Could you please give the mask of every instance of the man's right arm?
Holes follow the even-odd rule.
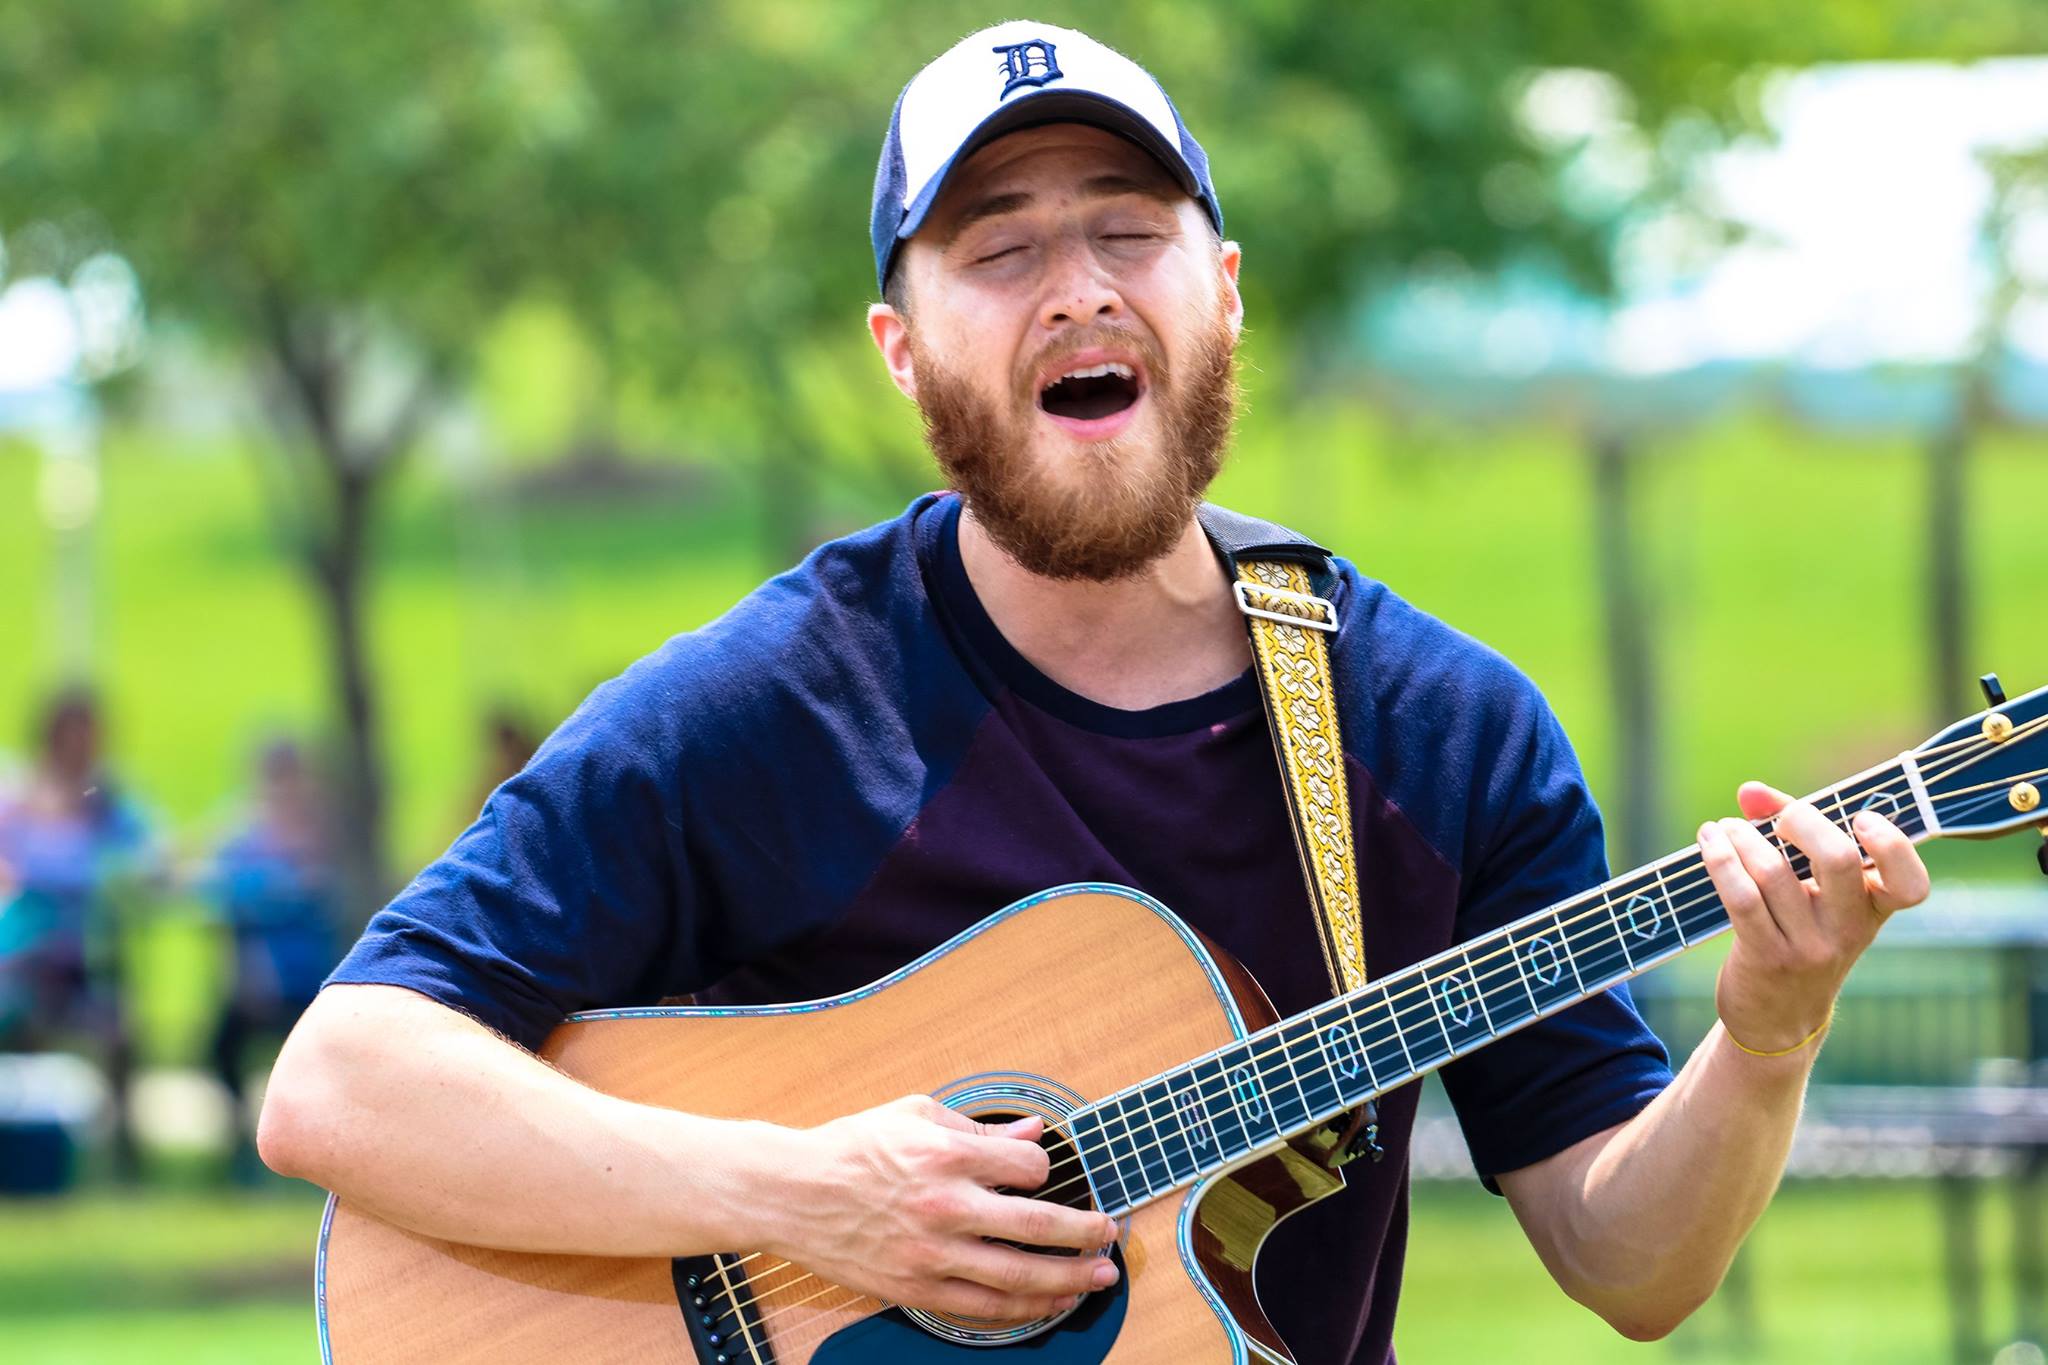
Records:
[[[336,984],[321,992],[288,1039],[270,1079],[259,1126],[259,1150],[272,1169],[325,1186],[365,1211],[425,1235],[507,1250],[637,1256],[764,1250],[886,1301],[997,1318],[1036,1318],[1095,1282],[1107,1260],[1027,1254],[985,1241],[990,1237],[1091,1251],[1115,1237],[1110,1219],[991,1191],[992,1186],[1033,1189],[1046,1178],[1046,1160],[1028,1123],[1000,1130],[975,1123],[916,1096],[810,1129],[708,1118],[626,1101],[588,1088],[460,1013],[403,987]]]

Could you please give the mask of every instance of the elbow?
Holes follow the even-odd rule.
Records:
[[[308,1132],[311,1122],[297,1096],[287,1091],[281,1076],[274,1074],[265,1092],[257,1123],[256,1142],[258,1154],[268,1168],[281,1176],[312,1180]]]
[[[1689,1313],[1663,1317],[1640,1316],[1617,1313],[1602,1316],[1618,1334],[1633,1342],[1648,1343],[1661,1340],[1670,1335]]]
[[[1702,1292],[1688,1290],[1673,1296],[1616,1298],[1601,1302],[1580,1300],[1596,1313],[1617,1333],[1630,1341],[1647,1343],[1665,1339],[1711,1296],[1712,1289]]]
[[[347,1070],[344,1061],[331,1055],[334,1049],[302,1020],[280,1055],[266,1086],[257,1122],[256,1147],[262,1162],[276,1173],[332,1188],[335,1164],[347,1124],[337,1121],[347,1102],[341,1086]]]

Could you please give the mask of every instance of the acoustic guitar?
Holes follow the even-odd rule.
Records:
[[[1021,1323],[969,1319],[884,1304],[758,1251],[664,1259],[524,1254],[459,1245],[410,1232],[330,1198],[320,1232],[316,1302],[323,1359],[336,1362],[667,1362],[684,1365],[980,1365],[1013,1354],[1051,1365],[1182,1365],[1294,1359],[1257,1304],[1252,1271],[1261,1242],[1278,1221],[1340,1187],[1362,1104],[1507,1034],[1654,967],[1730,927],[1696,848],[1686,848],[1291,1018],[1277,1019],[1250,975],[1154,900],[1116,885],[1064,885],[1016,902],[880,982],[834,999],[756,1008],[624,1008],[573,1015],[546,1040],[542,1055],[581,1082],[634,1101],[714,1116],[808,1126],[918,1091],[986,1120],[1043,1115],[1052,1174],[1034,1196],[1103,1211],[1119,1220],[1120,1282],[1054,1317]],[[1880,811],[1913,838],[1987,837],[2048,822],[2048,687],[2007,703],[1988,680],[1991,708],[1809,799],[1844,826],[1859,809]],[[1083,1011],[1047,1007],[1050,996],[1101,1003]],[[1804,856],[1779,843],[1803,876]]]

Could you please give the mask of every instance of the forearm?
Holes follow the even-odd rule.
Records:
[[[263,1156],[276,1170],[326,1186],[360,1208],[414,1231],[471,1244],[531,1251],[667,1256],[744,1247],[757,1241],[754,1213],[787,1129],[698,1117],[620,1100],[582,1085],[456,1012],[396,987],[336,986],[322,993],[284,1047],[267,1094],[258,1138]]]
[[[1751,1057],[1730,1044],[1718,1022],[1668,1089],[1628,1123],[1551,1159],[1560,1165],[1542,1180],[1528,1181],[1519,1172],[1502,1179],[1539,1253],[1561,1286],[1628,1336],[1649,1337],[1664,1335],[1711,1294],[1778,1185],[1793,1136],[1815,1047],[1779,1058]]]

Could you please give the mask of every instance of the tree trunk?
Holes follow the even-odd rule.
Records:
[[[1975,674],[1969,667],[1968,577],[1966,564],[1965,525],[1968,456],[1974,435],[1973,401],[1966,389],[1951,420],[1935,431],[1927,444],[1927,569],[1925,607],[1929,643],[1927,700],[1930,723],[1937,729],[1980,704],[1969,688]]]
[[[349,911],[357,921],[366,920],[388,895],[390,888],[385,831],[385,775],[381,759],[381,729],[367,644],[364,606],[367,538],[376,475],[345,469],[337,471],[332,536],[313,575],[328,636],[335,713],[340,721],[338,817],[339,849]]]
[[[1606,637],[1610,700],[1614,711],[1621,797],[1614,810],[1614,845],[1624,866],[1642,865],[1657,856],[1662,821],[1658,779],[1658,730],[1653,642],[1644,566],[1632,527],[1631,464],[1634,457],[1627,440],[1614,432],[1596,434],[1591,449],[1596,559]]]

